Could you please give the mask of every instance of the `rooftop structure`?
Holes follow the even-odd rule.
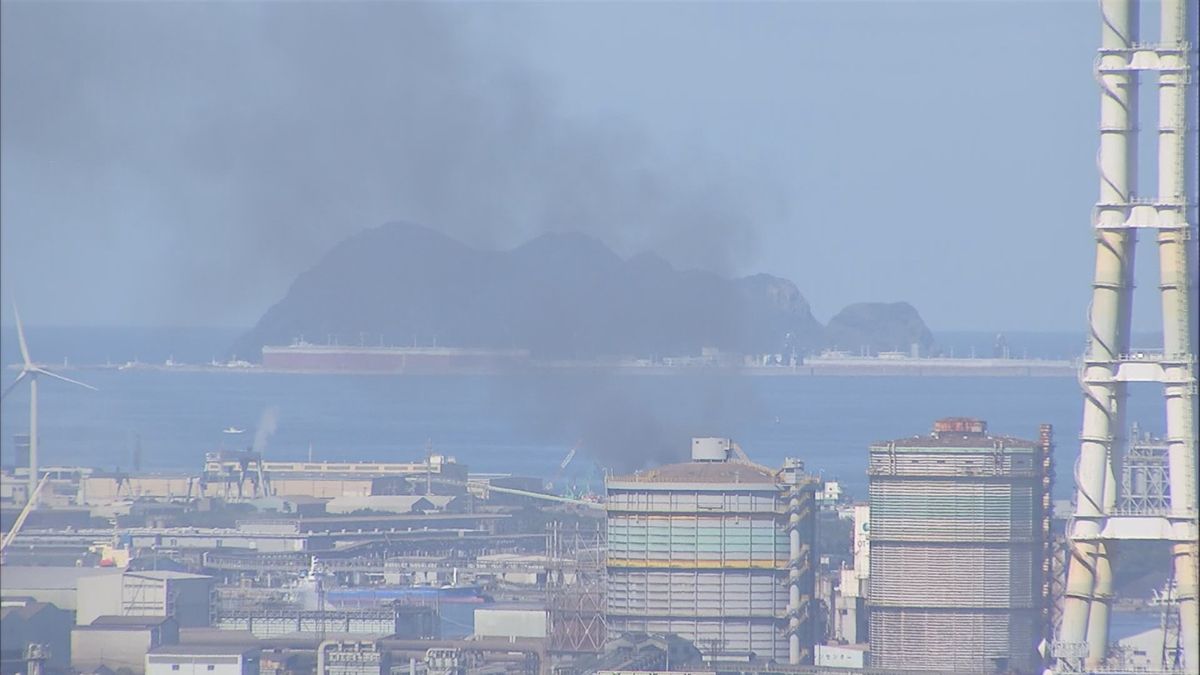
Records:
[[[984,421],[949,419],[938,421],[931,435],[877,443],[870,447],[868,473],[870,481],[869,593],[871,663],[876,668],[993,672],[1010,668],[1025,672],[1034,670],[1040,662],[1036,650],[1044,635],[1043,570],[1049,466],[1049,430],[1045,428],[1044,443],[988,434]]]
[[[402,494],[407,486],[416,486],[422,493],[449,495],[463,494],[466,490],[468,467],[445,455],[432,454],[422,461],[408,462],[316,462],[263,460],[254,453],[222,451],[207,453],[200,481],[205,487],[203,494],[231,497],[263,494],[326,497]]]
[[[729,439],[694,438],[691,462],[665,466],[607,480],[607,621],[610,632],[673,633],[692,641],[707,658],[718,660],[732,654],[754,654],[757,658],[794,663],[811,662],[813,577],[811,559],[816,482],[803,475],[801,463],[791,460],[779,472],[753,463]]]

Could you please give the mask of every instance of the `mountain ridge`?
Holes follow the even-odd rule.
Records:
[[[230,350],[257,360],[263,345],[288,344],[301,336],[355,344],[371,335],[371,342],[528,350],[538,358],[661,357],[695,354],[707,346],[734,353],[813,353],[829,347],[870,351],[906,350],[915,342],[926,352],[934,340],[915,308],[905,303],[861,303],[846,307],[824,327],[814,318],[807,299],[790,280],[762,273],[730,279],[704,270],[680,270],[650,251],[624,259],[596,239],[577,233],[547,233],[507,250],[492,251],[476,248],[425,227],[409,223],[390,223],[358,232],[336,245],[314,266],[297,276],[287,291]]]

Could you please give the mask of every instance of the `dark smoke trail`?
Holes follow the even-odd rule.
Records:
[[[506,378],[493,392],[495,403],[515,420],[529,420],[527,432],[541,440],[569,447],[578,441],[581,453],[601,466],[623,473],[654,465],[687,460],[692,436],[730,436],[733,421],[744,418],[757,404],[748,381],[731,370],[692,375],[637,375],[602,369],[586,373],[549,373]]]
[[[480,6],[393,2],[301,3],[5,3],[3,7],[3,70],[2,125],[6,215],[35,213],[46,237],[85,234],[128,257],[139,278],[163,279],[162,283],[134,285],[138,304],[151,306],[160,322],[208,323],[255,315],[280,296],[289,281],[348,233],[395,219],[423,223],[475,245],[504,248],[550,230],[588,233],[624,253],[650,248],[683,265],[731,272],[754,245],[753,225],[782,203],[763,175],[744,180],[714,162],[663,158],[641,134],[618,120],[566,118],[545,84],[506,50],[467,28]],[[492,10],[521,17],[519,4]]]

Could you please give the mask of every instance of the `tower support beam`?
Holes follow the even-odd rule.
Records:
[[[1098,664],[1106,655],[1112,580],[1108,548],[1101,538],[1106,516],[1116,504],[1115,480],[1111,459],[1119,447],[1123,425],[1125,385],[1117,378],[1118,360],[1127,351],[1136,229],[1122,227],[1127,221],[1135,189],[1133,163],[1136,141],[1136,77],[1130,67],[1136,39],[1138,0],[1101,0],[1103,27],[1096,76],[1101,88],[1100,143],[1098,166],[1100,173],[1100,197],[1096,208],[1097,236],[1094,283],[1089,313],[1088,359],[1080,381],[1084,391],[1083,426],[1079,459],[1075,473],[1077,511],[1070,530],[1071,551],[1060,641],[1077,644],[1087,642],[1087,663]]]
[[[1184,670],[1200,672],[1200,610],[1198,606],[1197,445],[1196,373],[1193,274],[1196,218],[1194,198],[1187,190],[1194,183],[1191,139],[1195,45],[1189,43],[1198,0],[1160,0],[1161,41],[1151,45],[1138,40],[1138,0],[1101,0],[1102,34],[1095,75],[1101,90],[1099,170],[1100,192],[1094,215],[1097,248],[1089,323],[1089,348],[1080,377],[1084,403],[1080,455],[1075,469],[1076,508],[1069,530],[1070,551],[1062,623],[1055,651],[1067,658],[1084,657],[1085,668],[1100,668],[1108,655],[1109,620],[1113,583],[1109,552],[1116,541],[1157,540],[1171,542]],[[1163,386],[1166,427],[1165,437],[1170,503],[1157,513],[1121,513],[1117,508],[1118,477],[1126,451],[1126,388],[1130,382],[1157,382]],[[1156,238],[1164,339],[1162,353],[1129,352],[1136,234],[1142,230]],[[1158,100],[1156,195],[1149,199],[1137,196],[1137,102],[1138,72],[1156,71]]]
[[[1197,601],[1197,550],[1193,523],[1196,516],[1196,477],[1195,374],[1190,316],[1194,298],[1189,267],[1189,228],[1158,231],[1160,286],[1163,320],[1164,354],[1178,361],[1164,365],[1168,464],[1171,488],[1171,513],[1178,536],[1172,548],[1185,668],[1200,671],[1200,636]],[[1189,214],[1187,186],[1188,113],[1190,58],[1188,40],[1188,0],[1162,0],[1160,23],[1162,29],[1158,83],[1158,200],[1178,204],[1178,218],[1186,222]],[[1185,540],[1190,533],[1193,541]]]

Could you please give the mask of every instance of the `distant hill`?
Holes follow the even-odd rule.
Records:
[[[883,351],[910,351],[913,344],[919,345],[922,354],[926,354],[933,343],[933,337],[914,307],[906,302],[891,303],[860,303],[849,305],[831,319],[826,328],[825,340],[828,347],[857,353],[864,348],[873,354]]]
[[[837,316],[828,331],[812,316],[808,303],[790,280],[761,274],[731,280],[709,272],[676,269],[655,254],[643,254],[624,260],[595,239],[576,234],[547,234],[507,251],[481,251],[424,227],[408,224],[390,224],[364,231],[341,242],[314,267],[297,278],[289,290],[230,351],[256,361],[264,344],[289,344],[301,336],[313,343],[335,339],[342,344],[406,344],[528,349],[539,358],[646,357],[697,354],[703,346],[738,353],[814,352],[836,343],[855,350],[861,345],[906,349],[914,341],[927,348],[933,339],[911,305],[854,305]]]

